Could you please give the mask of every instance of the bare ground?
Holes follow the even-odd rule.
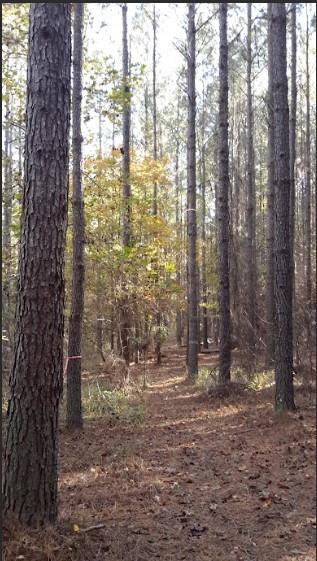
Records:
[[[151,364],[148,389],[142,393],[146,410],[145,422],[136,427],[99,418],[88,422],[83,432],[71,434],[62,430],[60,442],[60,517],[57,525],[43,530],[26,530],[12,520],[4,520],[4,561],[22,560],[37,561],[199,561],[314,561],[316,524],[315,509],[315,410],[308,395],[298,390],[296,398],[299,408],[296,413],[276,416],[272,408],[273,390],[258,392],[235,392],[226,398],[208,396],[185,381],[184,352],[173,347],[168,349],[161,368]],[[200,357],[201,364],[214,365],[214,354]],[[134,369],[134,377],[143,369],[141,365]]]

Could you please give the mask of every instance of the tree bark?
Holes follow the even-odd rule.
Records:
[[[156,86],[156,54],[157,32],[156,9],[154,2],[153,7],[153,54],[152,58],[153,62],[152,67],[153,91],[153,158],[156,162],[158,158],[158,145],[157,122]],[[156,326],[157,330],[155,346],[156,361],[157,365],[161,365],[161,343],[160,339],[161,319],[160,311],[158,310],[156,314]],[[153,191],[153,216],[158,216],[157,193],[157,182],[154,180]],[[157,263],[155,265],[157,268]]]
[[[12,127],[10,124],[10,92],[6,90],[7,98],[5,104],[4,146],[4,163],[3,202],[3,219],[2,242],[2,256],[4,268],[3,275],[3,306],[2,310],[3,326],[9,341],[12,352],[12,303],[11,299],[12,293],[12,283],[11,279],[12,271],[12,255],[11,238],[12,216],[13,193],[12,174]]]
[[[296,65],[297,47],[296,14],[297,6],[294,2],[291,9],[291,97],[289,129],[290,149],[290,250],[292,259],[291,268],[292,281],[293,299],[293,339],[296,340],[294,334],[295,324],[294,320],[295,314],[295,297],[296,293],[295,288],[295,270],[294,249],[295,245],[294,241],[295,235],[295,198],[296,194],[295,189],[295,171],[296,149],[296,120],[297,104]]]
[[[62,388],[64,310],[64,255],[66,239],[67,214],[70,101],[71,29],[70,4],[32,3],[30,9],[27,97],[27,115],[25,157],[25,171],[21,229],[21,240],[19,264],[14,361],[10,382],[11,393],[8,410],[8,426],[4,455],[4,512],[12,511],[26,524],[35,526],[54,521],[57,515],[57,500],[58,406]]]
[[[82,427],[81,380],[81,353],[82,326],[84,307],[84,277],[85,273],[84,260],[84,239],[85,235],[82,184],[82,171],[81,167],[82,153],[81,113],[82,91],[83,29],[84,4],[80,3],[74,5],[74,34],[73,57],[73,98],[72,102],[73,154],[73,247],[72,293],[71,312],[69,326],[69,333],[67,375],[67,426],[72,429]]]
[[[220,383],[226,383],[230,381],[231,353],[231,335],[230,302],[229,261],[229,207],[228,203],[229,193],[229,158],[228,135],[228,54],[227,31],[227,4],[220,2],[220,12],[219,16],[220,34],[219,79],[219,170],[218,197],[218,232],[219,254],[219,334],[220,341],[219,358],[219,365]]]
[[[248,326],[248,340],[249,368],[252,373],[255,367],[255,349],[256,311],[255,307],[256,301],[256,242],[255,213],[255,180],[254,157],[254,147],[253,136],[254,132],[253,119],[251,72],[252,72],[252,3],[248,3],[247,7],[248,17],[247,50],[247,259],[249,268],[248,275],[247,304]]]
[[[123,245],[124,249],[130,247],[132,239],[131,210],[130,162],[130,133],[131,111],[130,91],[129,80],[129,61],[127,31],[127,3],[123,3],[122,8],[123,36],[122,42],[123,48],[122,52],[123,74],[123,88],[125,96],[123,114]],[[129,308],[128,295],[125,293],[121,306],[121,314],[122,318],[121,327],[122,353],[127,366],[130,362],[130,339],[131,323],[129,317]],[[126,292],[126,284],[124,289]]]
[[[312,243],[311,236],[311,145],[310,116],[310,82],[309,59],[309,26],[307,8],[306,4],[306,16],[307,20],[306,37],[306,123],[305,156],[305,201],[304,205],[305,209],[305,240],[304,244],[306,249],[305,254],[305,290],[306,312],[306,322],[307,346],[309,355],[311,355],[311,339],[312,303],[312,275],[311,252],[311,247]]]
[[[179,126],[179,101],[178,99],[177,112],[176,139],[175,169],[176,204],[175,210],[177,238],[179,246],[179,250],[176,255],[176,281],[180,290],[181,287],[181,259],[180,255],[181,239],[182,235],[181,231],[180,208],[180,201],[179,168],[179,155],[180,149]],[[176,341],[178,346],[181,346],[182,342],[182,315],[179,306],[177,306],[176,315]]]
[[[187,69],[188,91],[188,128],[187,133],[188,137],[187,156],[187,199],[188,203],[187,214],[187,228],[188,244],[187,248],[188,270],[188,376],[192,379],[196,377],[198,373],[198,315],[197,311],[198,305],[197,274],[197,253],[196,242],[197,238],[196,195],[196,132],[195,128],[196,108],[196,100],[195,77],[196,72],[195,7],[195,3],[188,3],[188,49],[187,58],[188,64]]]
[[[206,261],[206,149],[205,130],[206,126],[205,119],[206,121],[205,110],[205,93],[203,90],[202,126],[202,136],[201,159],[201,197],[202,203],[201,210],[202,232],[202,253],[201,276],[202,308],[202,343],[204,349],[208,349],[208,327],[207,304],[207,284]]]
[[[275,400],[275,406],[278,411],[295,409],[293,379],[292,317],[292,280],[291,276],[292,258],[290,250],[289,228],[290,222],[290,165],[289,142],[289,119],[288,96],[286,47],[286,12],[284,3],[273,3],[271,22],[273,106],[274,116],[274,154],[276,179],[275,202],[275,211],[276,215],[275,226],[274,252],[275,260],[275,307],[276,311],[275,376],[276,387]]]
[[[266,293],[267,327],[267,358],[269,364],[273,364],[274,360],[275,336],[275,314],[274,291],[274,218],[275,196],[274,143],[274,122],[273,99],[273,72],[271,26],[272,12],[272,3],[268,3],[267,8],[268,12],[268,84],[267,103],[268,125],[268,160],[267,164],[268,168],[267,191],[267,270]]]

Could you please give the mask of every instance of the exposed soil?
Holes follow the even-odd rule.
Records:
[[[142,393],[147,414],[144,423],[135,427],[99,418],[87,423],[83,432],[72,434],[62,431],[60,442],[60,518],[56,527],[43,530],[26,530],[11,521],[5,521],[5,560],[60,561],[214,561],[315,561],[315,410],[308,395],[299,390],[295,396],[299,409],[295,414],[274,415],[272,390],[259,392],[233,392],[226,398],[208,396],[185,381],[184,352],[173,347],[168,349],[161,367],[150,366],[149,388]],[[200,356],[201,363],[215,366],[216,354]],[[134,368],[134,376],[143,369],[141,365]],[[88,527],[102,525],[94,529]]]

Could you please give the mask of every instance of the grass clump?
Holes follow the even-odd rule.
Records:
[[[136,425],[140,424],[144,421],[145,415],[145,408],[143,402],[133,397],[124,389],[114,389],[110,390],[105,384],[101,383],[97,380],[84,384],[82,395],[83,413],[86,418],[99,417],[108,417],[120,421],[124,421]]]
[[[239,368],[231,369],[231,381],[227,385],[225,393],[229,392],[229,386],[231,386],[231,390],[248,391],[260,391],[274,385],[274,371],[260,371],[250,375],[245,369]],[[222,385],[219,380],[219,369],[215,368],[211,370],[205,367],[199,369],[197,378],[196,379],[196,385],[209,394],[222,388]]]
[[[196,385],[199,387],[203,390],[208,392],[208,391],[217,386],[218,382],[218,369],[214,369],[210,370],[210,369],[206,367],[201,367],[203,368],[199,368],[198,374],[196,380]]]

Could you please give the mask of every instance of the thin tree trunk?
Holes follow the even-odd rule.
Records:
[[[305,262],[305,291],[306,313],[306,322],[307,346],[309,355],[311,355],[311,332],[312,310],[312,276],[311,253],[311,174],[311,143],[310,120],[310,82],[309,59],[309,28],[307,8],[307,3],[306,5],[306,16],[307,20],[306,37],[306,122],[305,160],[305,239],[304,244],[306,249]],[[311,357],[309,361],[311,367]]]
[[[157,32],[156,12],[155,3],[153,5],[153,63],[152,67],[153,79],[153,158],[156,162],[158,158],[158,145],[157,122],[156,88],[156,54]],[[156,316],[156,326],[157,330],[156,337],[155,350],[157,366],[161,364],[161,343],[160,339],[161,321],[161,315],[158,309]],[[153,190],[153,216],[157,216],[158,212],[157,197],[157,181],[154,181]]]
[[[193,379],[197,376],[198,370],[198,315],[197,311],[198,305],[197,274],[197,253],[196,242],[197,238],[196,193],[196,133],[195,129],[196,107],[196,100],[195,77],[196,72],[195,7],[195,3],[188,3],[188,52],[187,56],[188,64],[187,70],[188,90],[188,116],[187,177],[188,184],[187,189],[188,206],[187,210],[188,256],[188,376]]]
[[[293,292],[293,339],[295,342],[296,338],[294,333],[295,327],[295,321],[294,323],[296,301],[295,278],[294,240],[295,236],[295,171],[296,149],[296,118],[297,104],[296,65],[297,47],[296,24],[296,15],[297,5],[294,3],[291,10],[291,94],[290,117],[290,128],[289,132],[290,140],[290,249],[292,260],[291,269]]]
[[[82,163],[82,144],[81,119],[83,51],[83,31],[84,3],[74,4],[74,36],[73,59],[73,98],[72,102],[73,158],[73,256],[72,291],[71,313],[69,324],[69,332],[67,374],[67,428],[81,428],[83,424],[81,398],[81,355],[82,325],[84,309],[84,278],[85,274],[84,259],[84,240],[85,236],[81,161]]]
[[[204,349],[208,349],[208,327],[207,304],[207,285],[206,262],[206,158],[205,135],[205,96],[203,91],[202,127],[202,146],[201,150],[202,168],[201,194],[202,200],[202,256],[201,274],[202,280],[202,305],[203,303],[202,312],[202,341]]]
[[[274,279],[274,218],[275,196],[274,143],[274,122],[273,99],[273,72],[271,28],[272,10],[272,3],[268,3],[268,84],[267,103],[268,125],[268,156],[267,203],[267,270],[266,293],[267,327],[267,358],[269,364],[273,364],[274,358],[275,336],[274,330],[275,326]]]
[[[248,17],[247,50],[247,248],[247,260],[249,269],[247,277],[248,281],[247,298],[248,332],[249,368],[252,373],[254,371],[255,363],[255,333],[256,325],[255,321],[256,315],[255,305],[256,301],[256,254],[255,203],[255,181],[254,158],[254,150],[253,135],[254,131],[253,120],[252,93],[251,75],[252,69],[252,47],[251,43],[252,37],[252,3],[248,3],[247,7]]]
[[[2,257],[4,266],[3,285],[3,308],[2,310],[3,324],[4,331],[5,330],[12,350],[12,337],[11,333],[12,323],[12,304],[11,300],[12,284],[11,280],[12,270],[12,255],[11,238],[12,216],[13,193],[12,174],[12,128],[10,124],[10,101],[9,92],[7,91],[7,98],[5,104],[4,149],[4,171],[3,194],[3,219],[2,242]]]
[[[144,137],[144,144],[145,158],[148,154],[149,148],[149,100],[148,83],[146,83],[144,95],[144,102],[145,116]]]
[[[226,383],[230,381],[231,353],[231,335],[230,302],[229,261],[229,209],[228,205],[229,189],[229,158],[228,135],[228,54],[227,31],[227,4],[220,2],[220,14],[219,18],[220,32],[219,84],[219,172],[218,195],[218,224],[219,256],[219,282],[220,286],[219,293],[219,326],[220,348],[219,365],[220,383]]]
[[[3,486],[4,512],[13,511],[23,523],[33,526],[55,521],[57,516],[57,497],[58,409],[62,386],[63,359],[64,303],[64,256],[66,240],[68,183],[68,159],[70,104],[71,27],[70,4],[60,3],[32,3],[30,9],[27,97],[27,112],[24,189],[21,225],[21,245],[19,265],[14,362],[10,382],[11,393],[8,410],[8,426],[4,455],[4,482]]]
[[[131,108],[130,96],[129,75],[129,62],[127,32],[127,3],[122,4],[123,38],[123,86],[125,97],[123,116],[123,244],[124,248],[130,248],[132,236],[131,213],[131,197],[130,174],[130,130]],[[129,305],[127,293],[125,294],[121,306],[122,324],[121,328],[122,350],[123,356],[127,365],[129,365],[130,359],[130,337],[131,323],[129,317]],[[125,285],[124,289],[127,290]]]
[[[180,199],[179,170],[179,154],[180,150],[179,127],[179,101],[178,99],[177,112],[176,141],[175,169],[175,176],[176,198],[176,207],[175,211],[176,217],[176,224],[177,238],[179,246],[176,256],[176,278],[177,286],[181,289],[181,259],[180,255],[181,243],[181,239],[180,206]],[[182,342],[182,316],[181,311],[177,305],[176,316],[176,341],[178,346],[181,346]]]
[[[157,127],[157,115],[156,92],[156,45],[157,39],[156,34],[157,28],[156,19],[156,15],[155,2],[153,5],[153,60],[152,69],[153,91],[153,157],[156,162],[158,155]],[[156,216],[157,214],[157,183],[155,180],[153,188],[153,215]]]
[[[275,306],[276,310],[275,379],[276,384],[275,405],[277,411],[295,409],[293,379],[292,319],[292,282],[291,273],[292,259],[290,251],[289,227],[290,223],[290,165],[289,142],[289,120],[286,47],[286,12],[284,3],[272,3],[271,28],[273,85],[274,137],[274,147],[276,182],[275,199],[275,210],[276,214],[274,247],[275,263]]]
[[[232,310],[235,323],[237,339],[240,340],[241,326],[241,308],[240,285],[240,221],[241,207],[240,203],[241,171],[241,127],[239,122],[236,127],[235,134],[237,138],[236,143],[236,149],[234,161],[234,204],[234,208],[232,208],[233,226],[233,246],[231,254],[232,258],[232,262],[231,266],[232,270],[232,283],[233,281],[232,294],[233,298],[232,305]]]

